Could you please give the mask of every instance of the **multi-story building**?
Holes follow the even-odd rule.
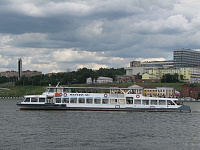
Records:
[[[118,75],[116,76],[116,80],[118,83],[131,82],[135,82],[136,76],[136,75],[129,76],[127,75]]]
[[[18,77],[18,72],[14,71],[6,71],[4,72],[0,72],[0,76],[3,77],[3,76],[8,78],[11,77],[15,77],[13,76]]]
[[[35,71],[25,70],[27,71],[22,71],[22,76],[30,77],[38,75],[42,75],[42,72],[41,72],[34,70]]]
[[[141,61],[131,61],[130,63],[130,67],[141,67]]]
[[[13,76],[18,77],[19,75],[20,74],[16,71],[6,71],[4,72],[0,72],[0,76],[3,77],[3,76],[8,78],[11,77],[15,77]],[[32,71],[28,70],[26,71],[22,71],[22,76],[31,77],[31,76],[42,75],[42,72],[36,71]]]
[[[199,67],[200,65],[200,50],[183,49],[175,49],[173,53],[174,65],[175,68],[192,67]]]
[[[130,62],[130,67],[125,67],[127,77],[128,76],[130,76],[138,74],[142,75],[142,80],[148,80],[161,79],[163,75],[168,74],[174,74],[176,73],[183,77],[182,81],[187,82],[196,83],[200,83],[200,50],[182,49],[175,49],[173,53],[174,54],[173,59],[175,60],[171,61],[148,61],[144,62],[134,61]]]
[[[192,84],[184,84],[182,87],[182,96],[184,97],[199,98],[200,88],[200,87],[198,87]]]
[[[129,76],[140,74],[141,75],[146,72],[145,67],[143,66],[139,67],[127,67],[123,68],[126,70],[126,75]]]
[[[135,94],[143,94],[144,96],[148,96],[163,97],[169,97],[174,96],[175,92],[173,87],[165,86],[161,86],[157,87],[153,86],[148,86],[144,84],[140,84],[136,85],[136,84],[131,86],[128,88],[133,88],[131,92]]]
[[[163,75],[168,74],[173,74],[177,73],[179,76],[179,78],[181,74],[183,78],[182,81],[187,82],[192,82],[190,83],[196,82],[200,82],[200,68],[192,68],[188,67],[186,68],[182,68],[166,69],[156,69],[148,70],[148,72],[142,75],[142,79],[161,79]]]
[[[173,68],[174,66],[174,61],[170,60],[168,61],[146,61],[141,63],[142,66],[145,66],[145,70],[156,69],[163,68],[161,69],[166,68]]]
[[[174,96],[174,92],[175,94],[174,89],[173,87],[161,86],[163,87],[149,88],[145,88],[144,91],[144,95],[147,96],[152,96],[165,97],[169,97]]]
[[[131,62],[130,63],[130,67],[126,67],[124,68],[126,71],[126,75],[130,75],[129,76],[138,74],[143,75],[141,74],[146,73],[149,71],[147,70],[156,69],[163,68],[161,69],[168,68],[173,68],[173,66],[174,62],[172,61],[149,61],[143,62],[137,61],[133,61]]]

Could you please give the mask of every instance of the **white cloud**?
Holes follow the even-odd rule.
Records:
[[[6,48],[10,46],[7,44],[10,40],[11,42],[11,38],[10,35],[8,35],[0,34],[0,48]]]
[[[78,31],[80,35],[84,38],[84,37],[93,38],[102,34],[103,30],[103,23],[104,22],[95,20],[90,23],[90,24],[83,26],[79,29],[78,29],[77,33]]]

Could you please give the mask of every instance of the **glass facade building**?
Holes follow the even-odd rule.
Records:
[[[200,52],[199,50],[183,49],[175,49],[173,55],[174,59],[173,57],[174,61],[174,67],[176,68],[191,67],[199,67],[200,65]]]

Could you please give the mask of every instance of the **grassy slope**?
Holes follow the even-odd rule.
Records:
[[[24,95],[29,94],[27,95],[38,94],[43,94],[41,93],[45,91],[45,88],[41,86],[8,86],[10,87],[5,87],[11,89],[9,90],[4,90],[0,92],[0,97],[22,97]]]
[[[0,90],[0,97],[22,97],[24,95],[41,94],[45,91],[45,87],[39,86],[18,86],[10,85],[7,87],[4,88],[8,88],[11,90]],[[79,84],[66,85],[66,86],[81,87],[95,86],[100,87],[111,87],[115,86],[120,87],[127,87],[132,85],[136,83],[111,83],[109,84],[97,84],[93,85]],[[174,87],[174,89],[179,91],[182,92],[182,85],[186,83],[137,83],[139,84],[143,84],[153,86],[162,86],[166,85],[167,86]],[[200,84],[195,84],[196,86],[200,86]],[[64,86],[63,84],[62,86]]]

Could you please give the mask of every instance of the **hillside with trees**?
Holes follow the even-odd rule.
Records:
[[[44,75],[40,75],[31,77],[22,76],[20,80],[15,82],[15,85],[25,85],[42,86],[46,86],[50,84],[52,85],[56,85],[59,81],[61,85],[74,84],[82,84],[86,83],[86,78],[92,77],[90,78],[95,79],[96,79],[101,76],[108,77],[112,78],[115,82],[116,78],[116,75],[124,75],[125,73],[125,72],[124,68],[116,68],[118,69],[111,68],[109,69],[105,68],[101,68],[98,70],[94,70],[85,68],[81,68],[76,71],[62,73],[52,74],[50,77],[48,74]]]

